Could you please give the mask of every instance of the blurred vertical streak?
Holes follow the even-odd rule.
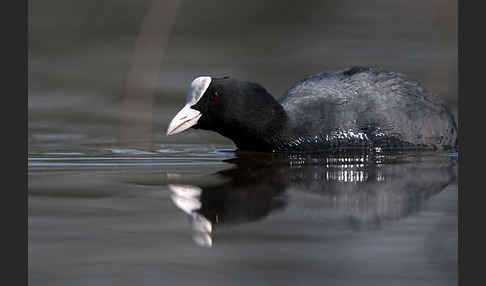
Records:
[[[124,145],[131,145],[135,144],[139,147],[144,148],[150,148],[152,145],[152,106],[156,83],[162,62],[175,19],[183,0],[172,0],[166,1],[152,0],[142,21],[139,33],[135,40],[131,64],[128,73],[125,86],[125,90],[122,102],[121,127],[121,143]]]

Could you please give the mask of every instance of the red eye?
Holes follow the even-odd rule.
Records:
[[[212,100],[216,100],[220,97],[219,96],[218,92],[214,92],[211,97]]]

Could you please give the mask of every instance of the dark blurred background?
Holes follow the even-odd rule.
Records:
[[[357,65],[377,65],[406,74],[423,83],[426,88],[442,97],[457,115],[457,1],[443,0],[417,1],[394,0],[358,1],[284,1],[280,0],[210,1],[87,0],[83,1],[60,0],[29,1],[29,75],[28,116],[29,155],[50,151],[83,152],[90,148],[116,147],[153,149],[161,144],[186,143],[231,144],[228,140],[210,132],[187,132],[174,137],[164,136],[170,118],[184,105],[186,91],[193,78],[200,75],[224,75],[259,82],[277,98],[295,82],[310,74]]]

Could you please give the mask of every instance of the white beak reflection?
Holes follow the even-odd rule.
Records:
[[[195,212],[201,208],[200,196],[202,192],[201,188],[191,185],[181,185],[169,184],[168,187],[172,191],[171,198],[175,205],[187,214],[193,230],[193,240],[197,245],[205,247],[212,247],[213,244],[211,235],[212,231],[212,226],[211,222],[197,212]]]

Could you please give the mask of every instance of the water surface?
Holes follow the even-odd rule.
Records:
[[[234,152],[231,145],[202,146],[194,144],[175,145],[165,144],[151,150],[110,148],[92,154],[80,152],[54,152],[29,156],[29,279],[32,285],[186,285],[324,285],[457,285],[457,154],[438,153],[402,154],[271,154]]]

